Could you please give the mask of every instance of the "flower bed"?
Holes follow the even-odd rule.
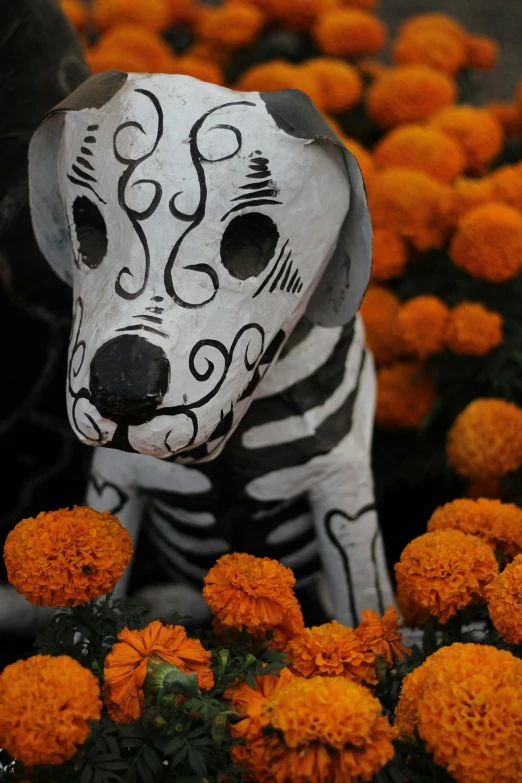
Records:
[[[144,623],[140,606],[100,594],[115,584],[131,555],[128,536],[115,517],[85,508],[65,509],[20,522],[7,539],[4,556],[11,581],[34,604],[50,603],[61,607],[36,640],[36,655],[6,667],[0,675],[0,745],[4,748],[0,781],[108,783],[208,782],[297,783],[400,783],[435,780],[462,783],[516,783],[520,779],[518,752],[522,742],[522,563],[521,508],[495,500],[459,499],[437,510],[428,523],[428,531],[408,544],[396,566],[399,606],[409,627],[423,626],[422,643],[409,650],[403,643],[397,610],[390,606],[381,618],[368,609],[355,629],[333,622],[307,628],[294,592],[292,571],[273,560],[237,553],[222,556],[206,576],[203,595],[213,613],[212,629],[189,633],[177,621]],[[105,535],[109,527],[114,537],[110,557],[103,556]]]

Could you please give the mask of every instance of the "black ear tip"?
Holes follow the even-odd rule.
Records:
[[[95,109],[100,109],[111,100],[124,85],[128,78],[128,73],[123,72],[116,70],[110,70],[106,72],[92,75],[87,79],[75,90],[66,98],[52,109],[51,113],[58,111],[77,111],[88,108]]]

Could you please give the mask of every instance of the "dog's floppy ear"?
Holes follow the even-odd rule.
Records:
[[[92,76],[84,82],[70,95],[51,110],[33,135],[29,148],[29,189],[31,213],[34,232],[40,250],[57,275],[65,282],[71,285],[73,257],[63,200],[60,192],[58,176],[58,160],[66,113],[70,111],[79,111],[83,109],[100,109],[119,91],[127,79],[127,74],[115,70]]]
[[[283,91],[260,94],[270,114],[280,129],[295,137],[319,142],[336,144],[342,151],[346,173],[350,187],[350,205],[339,234],[338,243],[320,282],[308,305],[307,315],[315,324],[325,327],[334,327],[348,323],[356,314],[370,280],[372,252],[372,231],[363,179],[356,159],[346,148],[308,97],[299,90],[288,89]]]

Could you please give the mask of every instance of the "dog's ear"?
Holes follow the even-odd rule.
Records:
[[[119,91],[127,79],[127,74],[114,70],[92,76],[84,82],[70,95],[51,110],[33,135],[29,148],[29,189],[31,213],[34,232],[40,250],[57,275],[66,283],[72,285],[72,265],[74,260],[68,230],[66,215],[58,179],[58,162],[66,112],[71,111],[80,111],[84,109],[100,109]]]
[[[325,327],[334,327],[348,323],[356,314],[370,280],[372,253],[372,231],[363,179],[356,159],[346,148],[308,97],[299,90],[288,89],[283,91],[260,94],[270,114],[280,129],[293,136],[318,142],[336,144],[342,151],[346,173],[350,187],[350,204],[339,234],[338,243],[319,284],[308,304],[307,315],[315,324]]]

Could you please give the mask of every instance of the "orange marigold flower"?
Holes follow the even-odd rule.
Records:
[[[381,168],[402,167],[414,169],[424,172],[442,183],[448,184],[464,171],[466,164],[466,158],[460,146],[455,140],[438,129],[425,126],[412,124],[396,127],[382,139],[373,151],[375,163]]]
[[[502,128],[507,139],[517,138],[522,136],[522,112],[519,106],[516,102],[504,101],[498,101],[486,104],[485,108],[493,115]]]
[[[486,593],[488,604],[489,614],[494,625],[501,636],[511,645],[522,645],[522,555],[520,554],[487,586]]]
[[[130,65],[137,68],[138,72],[159,73],[169,73],[174,54],[165,40],[145,26],[123,22],[114,26],[100,37],[96,46],[90,50],[89,61],[98,70],[102,64],[110,64],[111,69],[117,67],[126,57]]]
[[[502,343],[503,336],[502,326],[503,322],[502,316],[498,312],[488,311],[482,304],[470,302],[462,302],[451,311],[445,333],[446,346],[455,354],[483,356]]]
[[[281,624],[289,611],[294,608],[295,600],[293,589],[295,578],[291,570],[275,560],[268,558],[259,558],[248,554],[233,553],[223,555],[210,570],[204,579],[203,596],[214,614],[224,626],[252,631],[267,631]]]
[[[397,37],[393,48],[392,55],[393,62],[398,65],[418,64],[425,65],[452,76],[458,73],[467,64],[467,47],[454,37],[441,30],[426,28]]]
[[[384,364],[396,359],[404,353],[404,348],[398,324],[398,315],[400,308],[400,301],[394,293],[381,286],[371,285],[368,289],[363,300],[360,310],[365,329],[366,342],[373,354],[377,364]]]
[[[468,170],[477,173],[483,173],[492,161],[502,150],[504,139],[502,128],[495,118],[487,109],[464,105],[448,106],[430,118],[430,123],[455,139],[461,146],[466,156]]]
[[[382,50],[386,44],[387,34],[385,25],[371,13],[363,10],[351,8],[338,8],[320,15],[312,31],[313,36],[317,44],[322,51],[330,55],[349,58],[374,54]]]
[[[339,113],[348,110],[359,102],[362,92],[362,81],[357,69],[341,60],[331,58],[319,57],[306,61],[302,67],[308,72],[314,74],[320,85],[322,92],[322,105],[327,112]]]
[[[265,92],[276,91],[290,88],[299,89],[306,93],[318,107],[322,107],[322,90],[318,78],[312,72],[307,72],[305,68],[297,66],[280,59],[276,59],[256,65],[247,70],[235,86],[237,90]]]
[[[128,0],[93,0],[92,7],[92,16],[94,25],[101,30],[127,22],[135,24],[145,29],[158,32],[166,28],[171,20],[171,10],[168,3],[163,0],[142,0],[138,2],[129,3]]]
[[[203,9],[197,22],[196,28],[200,38],[216,46],[228,49],[235,49],[251,44],[256,38],[264,24],[264,15],[259,9],[252,5],[235,2],[229,2],[217,8],[209,7]]]
[[[294,676],[289,669],[283,668],[276,674],[268,674],[255,677],[255,689],[245,682],[231,687],[224,691],[223,697],[226,701],[231,701],[235,709],[242,720],[230,727],[232,736],[238,739],[257,736],[268,724],[268,718],[263,715],[263,705],[268,697],[276,690],[292,680]]]
[[[438,660],[429,669],[423,694],[418,702],[418,728],[428,751],[433,754],[435,763],[446,769],[458,783],[483,783],[487,781],[514,783],[520,779],[520,761],[517,755],[510,753],[508,749],[521,746],[522,740],[522,662],[510,653],[487,645],[468,644],[453,644],[443,657],[441,651],[432,656]]]
[[[444,33],[463,43],[467,42],[468,38],[468,33],[454,18],[443,13],[425,13],[411,16],[401,23],[397,34],[401,37],[406,35],[418,33],[422,30],[436,30]]]
[[[210,63],[216,65],[220,68],[226,67],[233,56],[233,53],[221,47],[215,46],[206,41],[198,40],[187,49],[184,56],[189,56],[206,64]]]
[[[477,689],[467,707],[478,708],[483,719],[486,715],[481,695],[491,673],[495,687],[510,681],[515,687],[520,688],[522,669],[521,662],[509,653],[486,645],[456,643],[450,646],[445,646],[427,658],[425,662],[404,678],[398,703],[395,713],[395,724],[398,728],[401,736],[413,738],[415,726],[419,726],[419,702],[431,700],[431,684],[444,683],[448,689],[455,688],[455,696],[459,691],[459,676],[466,680],[471,676]],[[462,713],[454,703],[453,718],[448,725],[456,729],[461,726],[476,726],[478,732],[486,727],[480,718],[478,724],[468,712],[465,706]],[[477,733],[477,743],[483,748],[485,736]],[[516,778],[502,778],[507,782],[515,783]],[[467,748],[470,742],[461,744],[461,748]],[[479,781],[496,779],[488,776]],[[481,771],[485,767],[476,765],[476,769]],[[440,715],[434,721],[440,724]],[[511,703],[510,698],[503,704]],[[490,747],[486,744],[486,754]],[[465,720],[469,716],[469,725]],[[459,716],[459,720],[455,720],[455,716]]]
[[[36,655],[7,666],[0,675],[0,741],[3,749],[20,762],[29,767],[39,765],[58,765],[74,756],[79,745],[85,742],[91,731],[90,722],[100,718],[102,705],[98,681],[90,671],[68,656]]]
[[[491,70],[495,65],[498,59],[499,49],[498,43],[490,37],[484,36],[473,35],[468,37],[467,46],[467,67],[483,70]]]
[[[457,266],[473,277],[495,283],[506,282],[519,274],[522,270],[522,212],[508,205],[498,202],[488,202],[469,211],[459,222],[458,227],[449,247],[449,255]]]
[[[363,648],[362,644],[352,628],[340,624],[335,621],[304,630],[302,634],[289,641],[285,651],[291,662],[290,669],[303,677],[312,678],[319,676],[341,676],[370,684],[376,684],[375,655],[371,650]]]
[[[88,20],[89,16],[87,7],[82,0],[61,0],[61,8],[72,24],[77,30],[82,30],[85,26]]]
[[[147,673],[147,664],[152,657],[159,658],[177,667],[183,673],[195,673],[199,687],[203,691],[210,690],[214,684],[214,678],[210,667],[211,653],[206,651],[199,641],[187,638],[186,630],[180,626],[164,625],[159,621],[153,621],[142,630],[129,631],[126,627],[118,636],[118,641],[113,647],[105,660],[104,671],[104,679],[107,690],[108,706],[115,713],[115,708],[128,719],[124,722],[136,721],[143,713],[145,704],[143,686]]]
[[[9,582],[29,601],[40,606],[74,607],[84,604],[99,596],[111,592],[123,574],[132,556],[132,542],[129,533],[109,511],[101,513],[87,507],[75,507],[51,512],[42,512],[35,518],[23,519],[9,534],[5,542],[4,555]]]
[[[503,202],[517,209],[522,213],[522,164],[517,164],[504,166],[494,171],[489,178],[491,183],[492,199]]]
[[[454,500],[436,509],[428,522],[428,531],[455,529],[479,537],[491,546],[495,552],[500,546],[506,559],[510,561],[516,556],[522,553],[522,509],[512,503],[503,503],[497,499],[489,499],[482,497],[476,500],[467,498]]]
[[[479,179],[475,179],[464,177],[459,177],[453,184],[453,201],[454,223],[456,224],[460,218],[476,207],[494,200],[492,184],[490,176]]]
[[[423,359],[443,351],[445,333],[450,313],[449,309],[442,300],[435,296],[417,296],[404,303],[399,312],[398,321],[406,350],[419,358]]]
[[[346,7],[357,8],[362,10],[371,11],[375,9],[378,4],[378,0],[341,0],[341,4]]]
[[[377,403],[375,419],[377,426],[387,429],[409,429],[416,428],[428,414],[437,397],[437,393],[432,381],[428,370],[419,362],[397,362],[389,366],[380,368],[377,377]]]
[[[397,605],[405,625],[410,628],[422,628],[429,616],[428,612],[413,601],[402,589],[398,588],[395,597]]]
[[[99,49],[95,47],[85,50],[85,58],[89,68],[92,73],[102,73],[108,70],[114,69],[130,73],[139,73],[149,71],[143,59],[139,54],[127,50],[123,48]]]
[[[301,606],[296,598],[286,613],[280,623],[271,629],[273,637],[269,644],[270,648],[280,651],[284,649],[289,641],[303,632],[305,627]]]
[[[392,741],[398,734],[383,715],[380,702],[364,687],[341,677],[308,679],[295,678],[271,694],[263,704],[263,715],[267,717],[272,731],[264,740],[264,752],[260,766],[253,767],[256,780],[266,780],[263,773],[261,778],[257,771],[271,770],[275,783],[315,783],[320,780],[324,783],[369,781],[394,755]]]
[[[442,184],[425,173],[411,169],[397,167],[376,172],[369,183],[368,192],[369,209],[374,227],[383,227],[409,240],[415,248],[422,251],[443,246],[448,236],[453,218],[453,194],[450,187]]]
[[[376,655],[380,654],[385,658],[387,663],[391,666],[395,660],[401,660],[412,651],[402,644],[402,635],[398,630],[398,623],[400,619],[400,615],[394,607],[388,606],[382,617],[372,610],[364,610],[360,613],[362,619],[355,632],[362,646]]]
[[[448,434],[446,449],[447,457],[450,464],[460,475],[472,479],[499,478],[522,467],[522,409],[516,405],[501,399],[477,399],[470,403],[456,418]]]
[[[388,69],[378,76],[368,90],[366,98],[366,108],[371,119],[381,128],[390,128],[400,124],[424,121],[444,107],[454,103],[457,93],[456,85],[453,79],[445,74],[423,65],[405,65]]]
[[[400,277],[404,274],[408,258],[408,247],[406,242],[402,237],[383,227],[376,227],[373,234],[372,281],[384,282],[394,278]]]
[[[202,81],[220,85],[224,84],[224,76],[220,67],[215,63],[187,54],[172,61],[171,65],[168,71],[170,73],[181,74],[195,78]]]
[[[386,71],[390,70],[390,66],[381,61],[374,58],[369,58],[358,59],[357,66],[361,74],[371,80],[376,78]]]
[[[341,134],[341,139],[344,145],[355,157],[361,170],[365,182],[367,185],[375,170],[373,159],[371,153],[358,142],[356,140]]]
[[[459,611],[470,604],[483,603],[485,595],[485,586],[498,574],[498,565],[492,548],[476,537],[464,533],[459,530],[448,529],[429,532],[416,538],[405,547],[398,562],[394,567],[399,587],[416,603],[438,619],[443,625]]]

